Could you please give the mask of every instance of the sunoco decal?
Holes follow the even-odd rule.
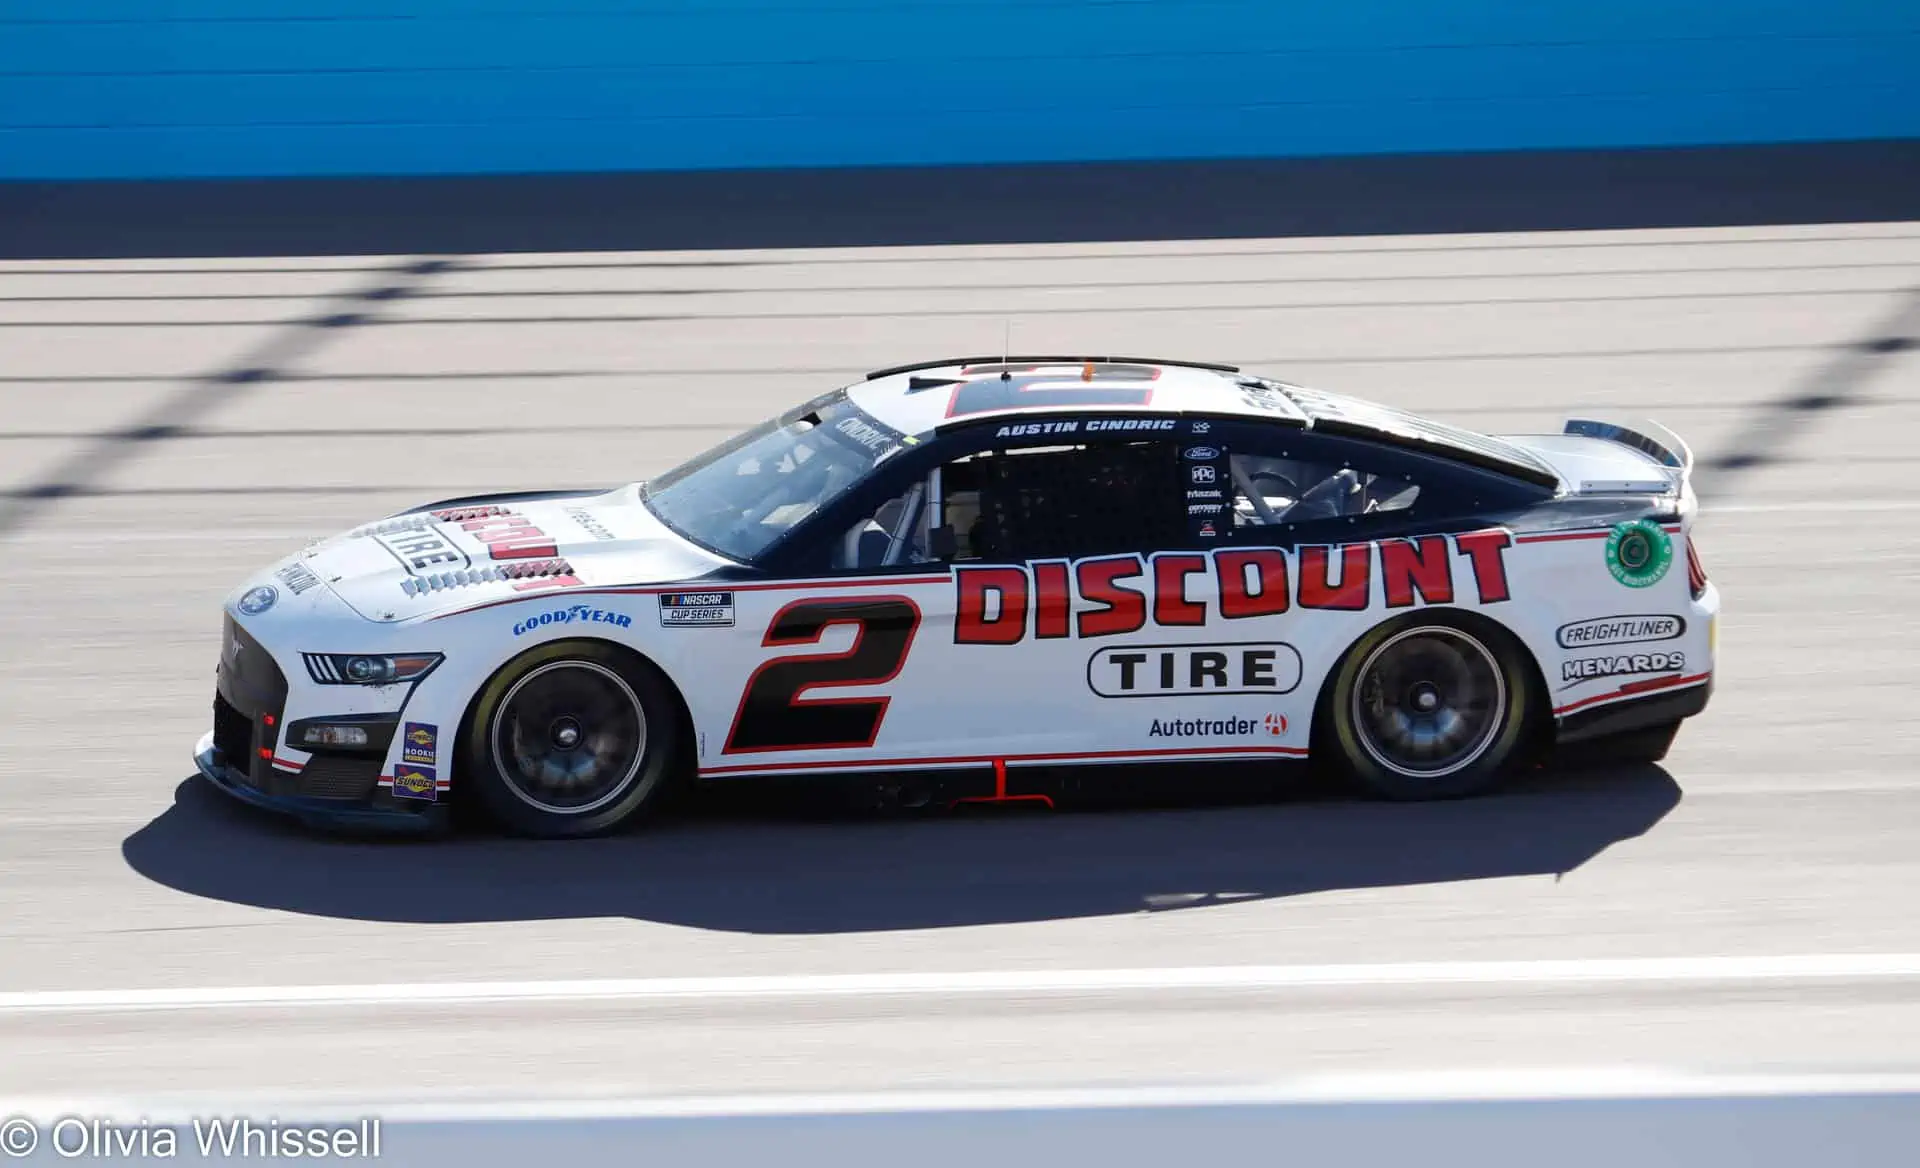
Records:
[[[623,628],[630,627],[631,618],[627,615],[582,605],[573,605],[566,608],[550,610],[528,618],[514,625],[512,631],[516,637],[543,627],[576,623],[605,623]]]
[[[395,767],[392,791],[395,798],[436,801],[437,793],[436,773],[433,768],[407,765],[402,764]]]
[[[406,722],[403,727],[402,758],[403,763],[431,766],[437,763],[437,725]]]

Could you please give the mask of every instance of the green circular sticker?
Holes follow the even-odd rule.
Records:
[[[1647,587],[1664,578],[1670,568],[1673,554],[1670,537],[1660,525],[1652,520],[1644,519],[1615,525],[1606,542],[1606,560],[1609,571],[1617,581],[1630,587],[1639,588]]]

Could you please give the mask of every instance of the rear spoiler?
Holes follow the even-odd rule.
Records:
[[[1562,434],[1607,440],[1632,448],[1651,457],[1669,472],[1669,476],[1677,489],[1685,484],[1694,465],[1694,455],[1684,440],[1671,430],[1650,421],[1635,421],[1632,426],[1589,419],[1569,418],[1564,424]]]

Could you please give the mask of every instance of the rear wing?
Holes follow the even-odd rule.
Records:
[[[1665,469],[1676,491],[1683,490],[1690,476],[1694,463],[1694,453],[1681,437],[1667,428],[1651,421],[1635,420],[1631,425],[1580,418],[1568,418],[1564,424],[1562,434],[1607,440],[1634,449],[1652,458]]]

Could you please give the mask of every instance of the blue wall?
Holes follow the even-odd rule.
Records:
[[[0,179],[654,169],[1288,155],[1920,137],[1920,0],[0,0]]]

